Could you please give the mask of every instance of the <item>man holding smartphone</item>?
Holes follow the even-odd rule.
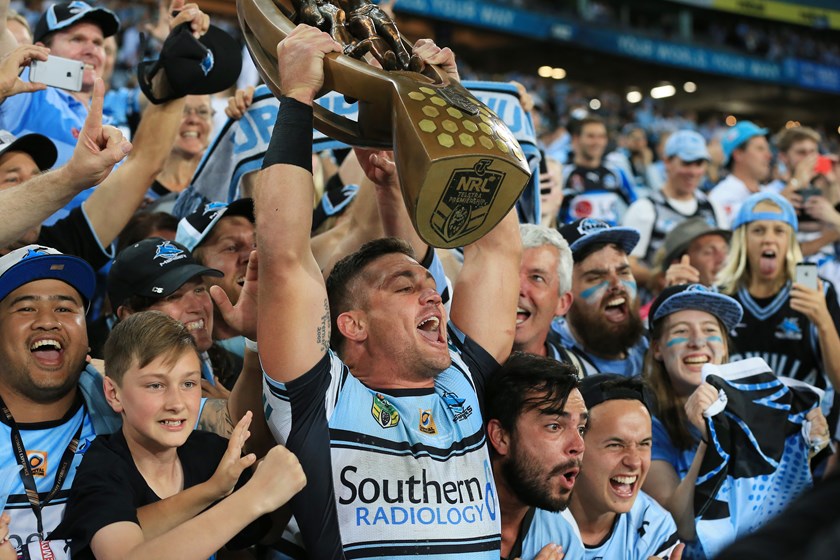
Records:
[[[34,29],[33,40],[35,44],[49,47],[51,56],[84,62],[80,91],[68,91],[53,87],[28,95],[18,95],[5,100],[0,107],[0,127],[18,136],[31,132],[41,133],[51,138],[58,148],[57,165],[63,165],[70,157],[87,114],[95,79],[101,76],[105,62],[104,39],[118,33],[119,21],[116,15],[109,10],[92,6],[77,0],[53,5],[42,15]],[[5,24],[5,14],[8,10],[9,0],[0,0],[0,30],[8,34]],[[27,81],[29,70],[24,70],[22,80]]]

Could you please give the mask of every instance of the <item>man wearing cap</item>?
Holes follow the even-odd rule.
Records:
[[[70,92],[51,87],[36,92],[7,98],[0,106],[0,126],[14,134],[39,133],[52,139],[58,151],[57,165],[63,165],[69,159],[78,140],[84,138],[81,134],[104,62],[103,37],[116,33],[119,22],[114,14],[102,8],[94,8],[79,0],[52,5],[41,17],[35,31],[36,44],[49,46],[53,55],[85,62],[82,91]],[[176,135],[183,106],[183,100],[176,100],[170,103],[148,107],[144,113],[140,126],[134,138],[134,148],[130,158],[111,176],[110,181],[119,185],[118,192],[110,193],[108,207],[120,210],[128,208],[129,216],[138,208],[146,191],[156,176],[169,152]],[[183,23],[190,25],[199,34],[208,28],[207,16],[191,4],[171,20],[170,24],[173,28]],[[48,224],[67,215],[71,209],[90,197],[93,185],[88,185],[88,190],[82,192],[49,219]],[[123,212],[108,211],[106,217],[123,218]],[[0,0],[0,15],[8,8],[8,0]],[[0,17],[0,31],[5,20]],[[27,79],[29,74],[25,71],[22,78]],[[128,220],[127,216],[117,230]]]
[[[665,269],[665,286],[700,283],[708,287],[714,286],[716,277],[725,264],[728,254],[731,231],[712,227],[704,218],[697,217],[686,220],[677,226],[666,236],[663,248],[662,268]]]
[[[580,388],[590,418],[584,438],[586,451],[569,505],[580,532],[588,559],[617,560],[645,560],[653,556],[667,558],[678,543],[677,528],[669,512],[641,490],[651,464],[652,432],[652,419],[644,399],[641,381],[608,374],[601,374],[584,378]]]
[[[687,218],[702,217],[711,225],[716,225],[720,220],[720,213],[698,188],[704,178],[710,157],[704,139],[699,133],[689,130],[682,130],[670,135],[664,149],[666,180],[661,190],[653,191],[648,198],[638,200],[631,205],[624,217],[623,225],[637,229],[640,233],[640,240],[634,249],[630,260],[637,282],[644,284],[648,281],[656,252],[662,245],[668,232]]]
[[[245,279],[250,255],[256,247],[253,206],[253,200],[249,198],[237,200],[229,204],[219,203],[209,203],[195,212],[181,219],[178,225],[176,241],[192,252],[193,257],[199,264],[220,271],[224,276],[209,276],[205,282],[209,285],[217,285],[223,289],[229,301],[234,304],[238,301]],[[221,344],[240,356],[244,350],[244,341],[237,330],[227,324],[219,310],[215,308],[214,313],[212,334],[213,340],[233,342]]]
[[[0,258],[0,361],[3,365],[0,386],[0,436],[12,443],[0,447],[0,469],[8,486],[5,510],[11,514],[10,539],[20,554],[29,545],[31,558],[41,558],[36,551],[62,518],[66,496],[84,452],[94,436],[119,431],[121,421],[104,399],[101,374],[86,362],[88,343],[85,327],[85,313],[95,287],[95,272],[85,261],[44,246],[32,245],[15,250]],[[231,415],[239,419],[247,408],[258,410],[259,404],[215,399],[202,404],[198,429],[209,429],[227,437],[232,429]],[[63,558],[63,544],[53,543],[54,558]],[[36,488],[39,499],[35,502],[29,488]],[[259,398],[258,382],[252,391]]]
[[[599,220],[585,219],[576,221],[561,228],[560,232],[571,248],[574,262],[572,288],[573,300],[565,319],[554,322],[553,328],[559,334],[562,345],[580,357],[586,371],[580,372],[587,376],[596,373],[615,373],[627,376],[639,375],[648,341],[642,336],[643,328],[639,313],[638,289],[627,258],[639,240],[639,232],[632,228],[612,227]]]
[[[749,196],[759,191],[764,183],[770,178],[770,164],[772,156],[767,138],[768,129],[759,127],[750,121],[741,121],[726,131],[721,141],[724,158],[724,164],[729,170],[729,175],[711,190],[709,196],[710,200],[719,206],[724,215],[725,223],[719,222],[719,227],[729,227],[744,200]]]
[[[562,171],[563,199],[560,212],[560,218],[563,223],[585,218],[595,218],[613,225],[619,224],[628,206],[636,200],[637,196],[630,180],[625,173],[617,167],[604,161],[604,152],[608,143],[606,123],[598,117],[585,117],[573,129],[572,141],[574,156],[573,164],[565,165]]]
[[[588,414],[579,390],[576,372],[569,366],[547,358],[517,352],[490,378],[486,391],[487,436],[490,442],[491,462],[498,493],[502,525],[501,558],[534,558],[541,550],[546,554],[564,554],[565,560],[577,560],[585,558],[583,548],[567,507],[579,476]]]
[[[148,238],[123,249],[115,260],[109,272],[107,289],[112,308],[120,321],[134,313],[147,310],[158,310],[183,323],[194,338],[202,360],[202,374],[205,392],[212,391],[219,379],[225,387],[231,388],[242,368],[242,362],[225,350],[213,345],[213,302],[203,279],[204,276],[223,278],[223,272],[198,264],[184,245],[160,238]]]

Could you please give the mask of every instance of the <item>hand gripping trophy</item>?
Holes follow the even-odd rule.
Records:
[[[448,248],[470,244],[493,228],[513,206],[530,178],[529,166],[520,146],[504,123],[456,80],[437,67],[424,64],[410,52],[389,15],[368,0],[238,0],[237,9],[246,44],[264,81],[277,97],[282,95],[276,75],[276,46],[301,22],[326,31],[344,47],[344,54],[331,53],[326,56],[323,94],[332,89],[360,102],[356,122],[315,104],[315,127],[326,135],[351,145],[393,149],[406,205],[414,227],[423,240],[433,246]]]

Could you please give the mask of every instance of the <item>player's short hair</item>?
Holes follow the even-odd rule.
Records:
[[[570,291],[572,286],[573,257],[567,241],[557,230],[540,225],[530,224],[520,224],[520,235],[523,249],[536,248],[548,245],[555,247],[558,252],[557,274],[558,278],[558,291],[560,296]]]
[[[782,129],[775,137],[775,143],[777,148],[780,152],[784,153],[791,149],[793,145],[804,140],[810,140],[819,145],[821,138],[820,134],[815,130],[809,127],[798,126],[796,127]]]
[[[126,372],[132,367],[143,368],[159,357],[164,357],[167,365],[173,364],[186,353],[193,352],[198,358],[199,354],[194,340],[185,325],[158,311],[144,311],[130,316],[117,324],[111,332],[104,346],[105,374],[120,387]]]
[[[487,419],[496,419],[508,433],[513,433],[517,420],[522,413],[536,408],[547,414],[558,414],[563,411],[570,392],[580,386],[575,367],[555,359],[522,352],[514,352],[502,366],[489,378],[485,392],[485,399]]]
[[[600,125],[607,129],[606,121],[601,117],[594,115],[590,115],[578,120],[570,122],[570,132],[572,136],[579,136],[587,125],[594,124]]]
[[[374,240],[366,243],[357,251],[343,258],[336,263],[326,280],[326,287],[331,318],[331,326],[330,345],[335,351],[340,352],[344,339],[337,326],[337,317],[343,313],[361,307],[364,303],[364,293],[357,288],[356,281],[361,275],[366,267],[374,261],[384,256],[395,253],[404,254],[416,260],[416,254],[410,244],[401,239],[392,237]]]

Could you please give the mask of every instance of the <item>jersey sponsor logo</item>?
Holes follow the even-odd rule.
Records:
[[[47,457],[48,453],[46,451],[28,450],[27,453],[27,460],[33,476],[36,477],[45,477],[47,473]]]
[[[419,424],[418,429],[422,432],[428,434],[433,435],[437,434],[437,430],[433,416],[431,410],[424,409],[420,409],[419,414]]]
[[[379,425],[383,428],[391,428],[398,425],[400,418],[399,413],[395,407],[388,402],[382,394],[376,393],[373,398],[371,413]]]
[[[449,392],[444,392],[442,395],[442,399],[449,409],[449,410],[453,412],[453,418],[455,422],[458,422],[466,419],[474,412],[470,404],[464,407],[465,399],[459,398],[455,393]]]
[[[787,317],[789,318],[784,318],[778,326],[774,334],[776,338],[787,340],[801,340],[803,336],[802,330],[799,325],[799,317]]]
[[[605,221],[609,225],[617,224],[619,220],[621,203],[617,194],[609,192],[587,192],[575,196],[570,204],[570,215],[571,220],[587,218],[592,218]]]
[[[483,481],[477,476],[456,479],[436,480],[435,474],[441,474],[431,469],[422,468],[419,473],[415,472],[404,478],[387,476],[388,470],[375,472],[381,477],[361,477],[356,466],[348,465],[341,470],[339,477],[342,489],[338,493],[338,503],[344,506],[353,505],[353,522],[356,527],[364,527],[390,525],[433,525],[446,526],[482,524],[495,521],[497,512],[495,493],[491,479]],[[484,477],[490,476],[490,468],[484,468]],[[451,472],[460,472],[459,468]]]
[[[180,249],[171,244],[171,241],[167,240],[157,246],[153,261],[157,259],[162,259],[158,264],[162,267],[174,261],[187,258],[187,255]]]

